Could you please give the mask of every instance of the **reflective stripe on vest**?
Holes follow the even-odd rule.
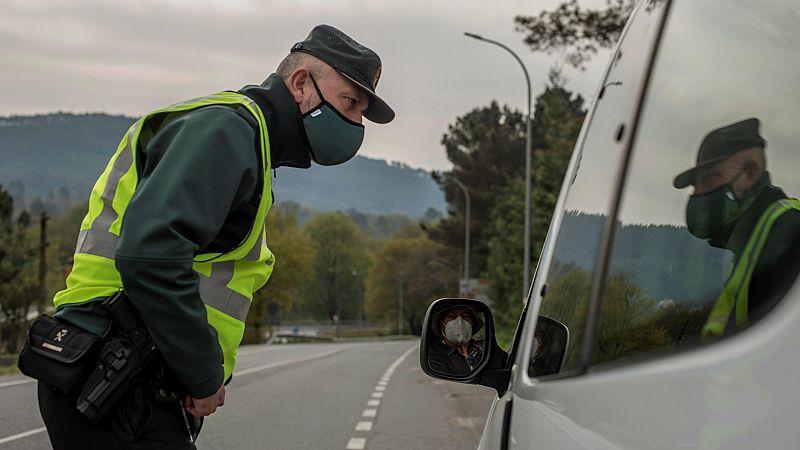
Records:
[[[154,115],[166,115],[167,120],[205,106],[218,105],[234,107],[244,106],[258,120],[262,155],[263,189],[253,225],[240,246],[223,253],[208,253],[195,256],[193,267],[198,276],[200,297],[206,306],[209,323],[217,332],[224,357],[225,379],[229,377],[235,365],[236,353],[244,332],[244,323],[254,292],[264,285],[271,273],[275,258],[266,246],[265,224],[266,216],[272,202],[271,180],[269,176],[270,156],[266,122],[262,113],[255,103],[244,95],[232,92],[224,92],[181,103],[146,114],[129,128],[108,165],[94,186],[90,195],[89,210],[82,223],[76,247],[73,269],[67,279],[67,288],[57,293],[53,303],[59,307],[110,295],[123,287],[114,263],[114,259],[124,213],[138,183],[138,175],[135,170],[136,152],[144,125]]]
[[[741,327],[746,325],[748,317],[748,297],[751,278],[773,225],[778,218],[786,212],[793,209],[800,210],[800,200],[794,199],[782,199],[769,206],[760,217],[749,239],[741,256],[737,262],[722,291],[712,309],[702,331],[704,337],[722,336],[727,328],[728,322],[735,308],[736,326]]]

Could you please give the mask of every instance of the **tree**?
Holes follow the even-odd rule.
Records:
[[[567,63],[577,68],[584,68],[587,61],[601,48],[609,48],[617,41],[635,2],[631,0],[607,0],[607,6],[603,9],[585,9],[580,7],[577,0],[570,0],[561,4],[551,11],[541,11],[538,16],[518,16],[514,19],[517,31],[527,34],[523,41],[534,51],[544,51],[549,54],[557,50],[568,51],[565,56]]]
[[[523,114],[506,106],[500,107],[495,101],[488,106],[474,109],[465,115],[456,119],[442,139],[449,160],[453,165],[453,170],[433,176],[444,190],[449,216],[428,228],[430,237],[446,247],[453,259],[463,249],[464,235],[465,205],[464,194],[447,176],[454,176],[464,183],[470,193],[471,207],[471,253],[470,266],[472,274],[482,273],[485,269],[487,250],[487,240],[483,236],[489,221],[489,213],[508,181],[523,174],[525,155],[525,118]]]
[[[303,300],[295,310],[301,315],[307,317],[332,319],[336,314],[340,320],[357,318],[363,278],[360,274],[366,273],[372,262],[367,238],[347,215],[336,212],[316,215],[307,221],[303,230],[310,240],[316,254],[311,278],[304,292]]]
[[[275,266],[267,284],[254,294],[253,301],[246,322],[245,343],[259,343],[265,335],[264,327],[274,323],[276,318],[282,317],[291,311],[304,286],[310,283],[316,252],[310,237],[298,228],[295,210],[291,208],[273,209],[267,219],[267,242],[270,249],[275,256]]]
[[[550,270],[548,277],[548,285],[547,292],[541,304],[540,314],[562,322],[569,329],[569,346],[565,359],[565,367],[575,367],[577,362],[581,346],[591,286],[591,273],[572,264],[562,264],[556,263]]]
[[[598,340],[593,359],[596,363],[611,361],[629,356],[641,352],[654,350],[670,343],[669,336],[656,320],[658,311],[656,301],[644,295],[637,284],[629,280],[625,274],[617,273],[609,276],[607,280],[603,300]]]
[[[366,280],[365,309],[368,319],[381,321],[393,325],[397,324],[399,312],[399,298],[402,289],[404,331],[420,334],[426,309],[433,300],[447,296],[457,288],[457,273],[452,266],[438,255],[440,245],[430,240],[427,236],[419,235],[413,237],[398,237],[384,243],[376,252],[373,266]]]
[[[582,97],[574,95],[565,88],[565,82],[558,71],[553,70],[550,74],[548,87],[536,99],[534,125],[540,132],[535,144],[533,163],[531,245],[534,267],[542,248],[566,169],[585,114]],[[489,217],[490,221],[484,236],[487,240],[488,254],[484,276],[491,281],[491,297],[494,303],[493,310],[498,315],[498,331],[512,333],[522,307],[522,261],[525,179],[520,175],[509,181],[495,199]]]
[[[0,353],[16,353],[27,324],[27,318],[40,295],[35,275],[36,250],[32,239],[28,235],[31,222],[29,214],[25,211],[15,213],[13,200],[9,194],[0,187]]]

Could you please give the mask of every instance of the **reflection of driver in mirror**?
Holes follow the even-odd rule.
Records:
[[[431,328],[437,338],[431,345],[428,351],[428,358],[431,369],[444,374],[463,376],[469,375],[482,360],[483,350],[480,344],[473,338],[483,326],[483,322],[473,310],[467,307],[457,306],[452,306],[432,315]]]
[[[733,251],[735,258],[735,264],[705,323],[702,334],[707,337],[720,336],[741,328],[763,316],[780,300],[792,284],[800,268],[800,201],[787,197],[782,189],[773,184],[766,166],[766,141],[760,134],[760,121],[755,117],[712,130],[705,136],[700,145],[695,166],[678,175],[674,181],[674,187],[680,189],[691,186],[695,189],[686,207],[687,230],[698,238],[707,240],[709,245]]]

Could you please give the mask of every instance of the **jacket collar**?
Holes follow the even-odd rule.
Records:
[[[764,187],[753,202],[753,204],[745,211],[733,230],[727,246],[738,258],[742,253],[751,235],[753,230],[764,211],[773,203],[787,197],[782,189],[773,185],[769,185]]]
[[[270,148],[271,168],[284,167],[307,168],[311,166],[310,150],[302,124],[300,111],[281,77],[276,74],[272,74],[260,85],[249,85],[242,88],[239,92],[252,99],[261,110],[267,123]]]

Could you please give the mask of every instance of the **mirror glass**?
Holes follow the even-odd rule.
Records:
[[[544,316],[539,316],[537,322],[529,367],[529,377],[537,377],[555,374],[559,372],[563,364],[565,354],[569,344],[569,330],[564,324],[554,319]]]
[[[430,329],[428,333],[426,342],[428,365],[432,370],[444,375],[459,377],[470,376],[483,362],[487,356],[487,347],[485,316],[483,312],[462,304],[447,304],[431,312],[429,323]]]

